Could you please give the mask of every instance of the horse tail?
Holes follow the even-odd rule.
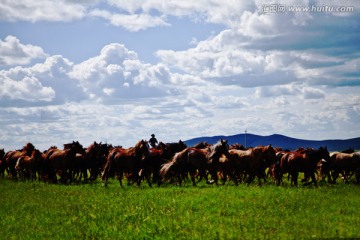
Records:
[[[113,156],[115,155],[115,151],[111,152],[110,152],[107,158],[107,161],[104,167],[104,169],[101,176],[102,181],[104,181],[104,185],[107,186],[107,182],[109,175],[110,172],[112,168],[113,162]]]
[[[167,179],[171,173],[175,171],[176,166],[181,162],[181,160],[185,154],[187,149],[184,150],[175,154],[171,160],[171,161],[168,162],[162,165],[161,164],[160,175],[163,179]]]
[[[160,171],[160,175],[163,179],[167,179],[172,171],[173,171],[174,167],[175,161],[171,161],[169,162],[168,162],[162,165]]]

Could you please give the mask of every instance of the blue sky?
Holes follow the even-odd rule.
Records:
[[[204,136],[238,134],[246,129],[251,133],[265,135],[277,133],[299,138],[314,139],[339,139],[360,137],[360,44],[360,3],[356,0],[337,1],[331,0],[309,0],[197,1],[165,1],[161,0],[117,1],[110,0],[74,1],[69,0],[55,1],[4,1],[0,3],[0,126],[1,131],[0,146],[8,149],[19,148],[29,141],[41,149],[78,139],[85,147],[94,141],[106,141],[115,145],[132,146],[140,139],[148,139],[151,133],[155,133],[160,141],[169,142]],[[344,12],[331,11],[323,12],[290,12],[290,6],[309,6],[352,7],[352,11]],[[286,6],[284,12],[265,13],[262,8],[270,4]]]

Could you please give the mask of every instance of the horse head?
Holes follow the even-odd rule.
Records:
[[[209,159],[213,160],[218,161],[222,154],[223,154],[227,157],[231,157],[230,156],[228,149],[229,150],[228,140],[219,139],[221,140],[215,144],[214,145],[210,147],[210,154]]]
[[[33,151],[35,148],[33,144],[29,142],[24,146],[22,151],[26,153],[26,155],[30,156]]]
[[[140,154],[142,157],[146,157],[150,155],[150,153],[148,141],[144,140],[142,140],[138,142],[135,146],[135,154],[139,156]]]
[[[321,159],[325,159],[323,160],[330,162],[331,160],[329,152],[326,146],[325,147],[321,147],[316,151],[318,151],[321,158]]]
[[[181,150],[182,150],[188,147],[187,146],[182,140],[179,140],[178,145]]]
[[[276,150],[273,148],[271,144],[269,146],[265,147],[266,151],[266,156],[269,164],[271,164],[276,163],[278,159],[277,158],[276,154]]]

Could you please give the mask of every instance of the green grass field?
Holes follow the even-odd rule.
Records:
[[[195,239],[296,239],[319,238],[360,238],[360,185],[338,183],[334,185],[320,184],[318,188],[312,187],[292,187],[288,185],[277,187],[270,183],[260,186],[256,184],[249,186],[241,185],[236,187],[231,184],[219,186],[201,184],[194,188],[188,183],[181,187],[170,185],[151,188],[142,183],[142,187],[128,186],[120,188],[117,181],[112,180],[106,189],[101,183],[72,185],[56,185],[38,182],[14,182],[8,179],[0,179],[0,233],[1,239]]]

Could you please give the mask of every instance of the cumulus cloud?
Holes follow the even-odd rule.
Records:
[[[33,102],[38,101],[51,101],[55,96],[54,90],[50,87],[44,87],[41,83],[36,77],[32,77],[26,76],[20,81],[14,81],[8,78],[0,79],[1,86],[0,93],[0,99],[17,99],[25,101],[29,101]]]
[[[84,93],[77,80],[71,79],[68,75],[74,64],[68,60],[59,55],[49,57],[42,63],[36,64],[30,67],[20,67],[20,66],[0,71],[0,78],[3,84],[0,97],[3,98],[13,100],[6,103],[11,105],[14,101],[18,100],[34,102],[48,102],[48,104],[58,104],[70,101],[78,101],[85,98]]]
[[[359,50],[356,40],[360,35],[352,30],[357,28],[358,21],[356,17],[347,19],[341,16],[333,15],[326,12],[322,14],[314,14],[309,17],[297,13],[271,14],[264,14],[259,11],[261,5],[257,2],[259,10],[239,12],[238,25],[232,25],[215,36],[198,42],[196,46],[189,49],[180,51],[170,50],[158,50],[156,54],[160,60],[172,67],[193,75],[198,75],[205,79],[220,82],[224,84],[235,84],[245,87],[253,87],[267,85],[281,85],[289,83],[305,82],[310,85],[330,85],[338,83],[357,85],[359,76],[355,69],[358,69],[359,56],[355,53]],[[292,17],[298,19],[306,19],[306,25],[293,21],[288,21]],[[342,38],[334,38],[334,33],[341,34]],[[298,4],[310,5],[307,1]]]
[[[153,65],[144,63],[139,60],[136,53],[127,49],[124,45],[115,43],[107,45],[103,48],[98,56],[89,59],[74,66],[73,70],[68,74],[73,78],[78,80],[86,93],[93,99],[100,101],[116,101],[120,99],[159,97],[167,95],[172,91],[165,85],[171,81],[172,75],[167,67],[161,64]]]
[[[47,55],[41,47],[36,46],[29,44],[25,45],[21,43],[19,39],[14,36],[10,35],[4,39],[4,41],[0,40],[0,66],[3,65],[7,66],[8,65],[23,65],[28,64],[34,59],[39,59],[47,57]]]

